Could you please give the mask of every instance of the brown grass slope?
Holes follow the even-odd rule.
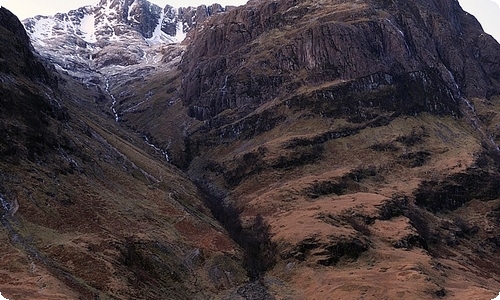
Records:
[[[206,299],[222,294],[246,280],[246,273],[241,266],[242,252],[204,206],[202,197],[195,186],[176,168],[168,164],[145,144],[141,136],[117,125],[113,119],[101,114],[93,102],[98,95],[67,77],[47,70],[31,52],[21,24],[11,13],[2,8],[0,12],[1,62],[0,77],[1,113],[0,167],[1,229],[0,292],[9,299]]]
[[[255,245],[264,264],[257,265],[263,283],[276,299],[436,299],[491,299],[500,289],[498,257],[499,172],[497,123],[499,84],[498,44],[483,32],[475,19],[463,12],[455,1],[435,1],[256,1],[210,20],[194,34],[180,65],[184,75],[179,95],[184,105],[171,108],[181,114],[187,112],[190,118],[184,117],[182,136],[171,135],[185,142],[184,153],[173,153],[174,157],[188,157],[188,161],[176,161],[214,198],[236,208],[245,231],[263,223],[270,234]]]

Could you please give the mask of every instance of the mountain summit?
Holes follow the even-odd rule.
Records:
[[[59,13],[53,16],[39,16],[25,20],[25,26],[34,42],[42,44],[52,38],[63,35],[72,35],[81,39],[88,44],[101,44],[107,41],[116,41],[122,38],[133,38],[133,34],[138,34],[148,43],[158,43],[181,42],[187,33],[200,17],[196,17],[193,11],[194,9],[177,8],[167,5],[164,9],[145,0],[103,0],[94,6],[85,6],[67,13]],[[213,8],[207,9],[206,14],[210,13]],[[223,11],[221,6],[214,9]]]

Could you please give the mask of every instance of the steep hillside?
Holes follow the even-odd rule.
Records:
[[[23,26],[14,15],[1,7],[0,12],[0,93],[1,97],[0,140],[0,213],[1,217],[0,244],[2,255],[0,262],[0,290],[5,297],[13,299],[207,299],[229,293],[247,278],[243,265],[244,257],[240,248],[228,237],[227,233],[213,218],[196,187],[177,169],[166,163],[165,159],[143,141],[143,137],[119,127],[113,119],[102,114],[94,104],[95,92],[65,75],[57,75],[53,67],[48,69],[33,53]]]
[[[4,198],[24,197],[13,219],[8,217],[12,201],[5,207],[4,228],[14,228],[24,239],[59,264],[80,283],[72,292],[83,288],[109,298],[140,297],[138,293],[149,293],[146,298],[158,298],[167,289],[170,294],[165,298],[282,299],[492,299],[500,290],[500,234],[500,171],[500,46],[455,0],[362,0],[356,1],[334,0],[258,0],[213,16],[192,29],[184,44],[161,45],[155,63],[118,61],[101,69],[89,69],[83,78],[77,65],[59,77],[59,90],[66,110],[42,114],[50,119],[47,124],[65,124],[61,130],[49,126],[54,138],[40,141],[42,158],[69,157],[67,174],[49,172],[59,161],[34,166],[40,158],[21,159],[26,171],[39,169],[38,173],[5,183]],[[97,252],[89,258],[106,262],[111,274],[127,274],[104,286],[86,280],[77,264],[87,258],[70,260],[63,250],[78,248],[85,243]],[[41,207],[54,219],[34,222],[49,230],[29,236],[28,210]],[[86,239],[67,238],[60,216],[71,218],[70,210],[86,217],[69,236],[85,233]],[[52,141],[59,141],[62,133],[72,138],[61,147],[61,155],[46,156]],[[56,50],[35,45],[42,56],[50,59]],[[173,273],[158,271],[157,267],[179,266]],[[129,234],[128,223],[140,229],[138,234]],[[43,188],[52,184],[52,190],[31,191],[32,186]],[[123,277],[137,289],[126,290]],[[120,48],[125,58],[135,52]],[[85,82],[84,87],[76,83],[69,75]],[[63,183],[80,189],[58,187]],[[97,236],[102,243],[88,242]],[[84,199],[84,204],[66,199]],[[63,50],[61,60],[69,59]]]
[[[418,1],[252,1],[245,6],[212,18],[195,34],[184,55],[180,67],[184,74],[180,97],[191,119],[185,135],[188,162],[178,161],[197,182],[221,201],[238,207],[244,226],[249,226],[258,219],[269,227],[271,239],[260,246],[268,264],[258,266],[270,291],[277,297],[295,297],[299,299],[387,299],[414,298],[491,299],[500,287],[498,257],[499,163],[497,118],[500,98],[500,45],[483,31],[474,17],[464,12],[456,1]]]

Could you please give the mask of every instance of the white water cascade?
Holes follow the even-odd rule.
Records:
[[[110,88],[109,79],[107,78],[106,77],[105,90],[112,100],[112,103],[110,107],[114,116],[116,122],[119,122],[119,116],[116,110],[116,105],[117,101],[113,94],[111,93]]]

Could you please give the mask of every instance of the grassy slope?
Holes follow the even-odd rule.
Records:
[[[69,120],[60,122],[49,117],[47,131],[55,142],[39,152],[33,161],[20,154],[17,160],[2,160],[2,193],[7,201],[12,202],[16,199],[20,209],[12,216],[6,214],[2,231],[4,254],[0,290],[8,297],[15,299],[64,299],[87,298],[97,295],[102,299],[125,299],[145,297],[149,299],[165,299],[205,298],[220,293],[245,279],[245,272],[237,261],[241,254],[239,249],[228,237],[204,206],[196,187],[178,170],[167,163],[144,143],[141,136],[121,128],[111,118],[103,117],[92,108],[93,93],[66,78],[61,97],[68,110]],[[23,95],[13,88],[14,93],[21,99]]]
[[[454,211],[446,210],[437,214],[430,214],[414,204],[415,194],[423,182],[432,181],[439,182],[474,169],[483,150],[481,145],[482,135],[472,127],[468,118],[457,119],[423,114],[413,117],[400,117],[383,126],[365,128],[353,134],[321,143],[316,157],[313,144],[297,145],[297,140],[310,141],[326,132],[337,132],[360,126],[344,120],[321,118],[304,111],[296,114],[285,113],[288,119],[274,129],[248,139],[242,138],[202,151],[200,157],[193,161],[191,173],[202,174],[229,191],[226,201],[234,203],[242,210],[241,218],[250,224],[256,215],[262,215],[271,227],[272,240],[277,246],[276,255],[278,262],[269,272],[269,287],[278,295],[294,294],[297,299],[356,299],[364,296],[372,299],[408,297],[422,299],[431,299],[444,293],[455,299],[463,297],[482,298],[492,296],[500,286],[500,282],[494,279],[499,269],[494,258],[498,250],[493,242],[499,224],[494,218],[482,219],[481,214],[498,208],[498,200],[484,202],[475,200]],[[405,198],[409,202],[401,208],[404,212],[385,218],[381,208],[393,199]],[[413,236],[422,236],[425,241],[406,243]],[[358,242],[367,248],[357,253]],[[484,247],[488,249],[481,255],[473,254]],[[496,116],[497,110],[490,106],[489,113]],[[421,228],[417,222],[424,222],[427,227]],[[466,232],[471,228],[477,228],[477,232]],[[341,250],[347,242],[348,251]]]
[[[193,158],[188,172],[226,192],[225,202],[234,204],[241,212],[240,217],[244,226],[250,228],[259,214],[270,226],[276,261],[266,272],[267,286],[279,299],[396,299],[400,298],[431,299],[440,297],[486,299],[495,295],[500,287],[498,276],[500,268],[495,259],[499,252],[496,231],[500,225],[496,216],[500,195],[495,187],[498,180],[497,152],[488,140],[490,132],[498,140],[496,124],[498,98],[475,100],[476,112],[471,112],[465,103],[460,103],[461,117],[441,116],[424,113],[408,116],[392,113],[386,99],[391,99],[391,90],[327,99],[319,99],[314,96],[343,85],[343,81],[323,81],[318,86],[311,78],[314,74],[304,69],[290,71],[290,82],[300,82],[293,96],[285,87],[278,95],[241,117],[241,106],[226,110],[203,124],[197,123],[188,130],[190,152]],[[298,33],[316,25],[310,18],[323,16],[323,10],[300,4],[272,17],[285,19],[303,7],[309,17],[301,19],[304,26],[290,26],[264,32],[250,42],[233,49],[241,64],[228,70],[229,74],[250,74],[256,78],[277,73],[273,63],[279,56],[274,45],[287,45]],[[333,21],[353,24],[366,22],[359,7],[331,3],[333,13],[328,15]],[[363,117],[355,119],[353,115],[337,115],[336,101]],[[362,105],[373,100],[382,107]],[[382,21],[386,16],[380,11],[378,16]],[[331,112],[326,117],[321,111]]]

